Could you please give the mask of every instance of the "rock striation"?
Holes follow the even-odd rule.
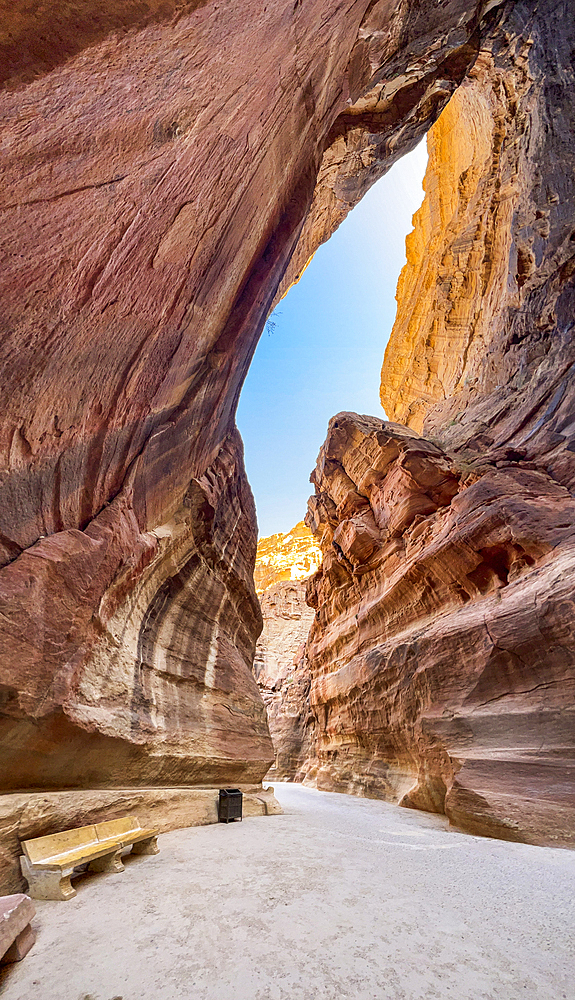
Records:
[[[4,655],[11,660],[11,684],[4,686],[2,791],[13,789],[207,784],[236,779],[260,780],[272,755],[264,711],[250,670],[261,617],[251,578],[255,552],[255,506],[243,472],[241,441],[236,431],[203,476],[191,482],[181,504],[167,523],[141,534],[126,503],[116,500],[83,531],[66,531],[41,540],[5,569],[2,576],[4,619]],[[231,730],[226,721],[231,714],[235,722]]]
[[[310,675],[304,655],[306,642],[315,612],[306,604],[306,581],[283,581],[269,588],[260,598],[263,621],[263,630],[256,647],[253,671],[265,704],[275,756],[268,778],[279,780],[300,780],[302,768],[310,756],[309,742],[313,731],[313,720],[309,704]]]
[[[409,333],[409,366],[393,361],[393,415],[434,435],[414,488],[395,459],[397,504],[386,557],[413,526],[408,517],[432,518],[433,539],[461,493],[484,510],[485,541],[471,511],[472,556],[466,563],[478,593],[460,580],[471,622],[476,608],[494,602],[494,682],[483,681],[506,715],[510,697],[523,698],[515,656],[544,705],[538,715],[529,698],[529,727],[542,720],[541,744],[563,761],[571,636],[567,532],[572,478],[573,156],[573,26],[568,0],[451,0],[411,4],[398,0],[271,0],[267,4],[169,0],[119,5],[102,0],[35,5],[15,0],[4,19],[0,48],[2,118],[0,416],[0,742],[4,793],[51,793],[50,824],[70,816],[59,804],[62,789],[83,793],[91,804],[99,791],[259,782],[273,757],[263,706],[250,667],[261,620],[252,581],[257,528],[233,418],[241,385],[271,304],[374,180],[424,135],[468,75],[467,103],[452,106],[458,130],[476,121],[479,147],[446,210],[447,229],[433,244],[442,288],[420,300],[437,321],[419,343],[417,329]],[[436,703],[415,693],[405,737],[390,737],[397,759],[397,794],[417,772],[411,803],[441,802],[440,774],[450,815],[469,819],[472,798],[479,827],[509,831],[510,783],[527,766],[514,835],[529,838],[549,830],[544,784],[529,771],[551,757],[529,758],[527,742],[512,725],[520,756],[504,767],[500,736],[480,736],[473,745],[495,748],[488,780],[475,749],[449,785],[467,735],[420,735],[420,705],[454,705],[454,718],[475,718],[445,691]],[[361,587],[349,592],[346,573],[379,591],[385,584],[373,569],[386,531],[361,507],[332,524],[336,547],[320,572],[324,638],[316,634],[309,664],[318,681]],[[437,557],[446,577],[434,598],[427,593],[429,678],[448,684],[437,664],[446,616],[455,614],[450,658],[467,659],[473,628],[453,601],[445,561]],[[350,679],[345,715],[368,714],[377,734],[388,722],[369,688],[360,707]],[[495,591],[506,609],[519,600],[528,650],[507,634]],[[419,301],[416,274],[405,278],[406,312]],[[388,635],[387,612],[358,655]],[[321,725],[331,694],[310,691]],[[506,504],[509,537],[489,520]],[[451,552],[460,572],[457,527],[449,522]],[[548,708],[557,697],[557,735],[550,737]],[[327,497],[339,490],[322,470],[317,476]],[[440,371],[446,389],[410,366]],[[453,177],[468,167],[452,152]],[[416,611],[401,627],[424,627]],[[426,739],[439,747],[436,766]],[[495,809],[496,785],[506,806]],[[364,770],[375,760],[369,743]]]
[[[509,4],[454,0],[443,5],[361,0],[219,4],[209,0],[164,0],[118,5],[105,0],[44,4],[38,9],[16,0],[5,16],[0,42],[2,138],[1,251],[0,579],[1,683],[0,745],[4,792],[173,787],[259,781],[273,756],[264,711],[249,665],[261,622],[251,579],[255,549],[255,522],[234,424],[237,395],[273,299],[371,182],[426,132],[475,61],[481,39]]]
[[[550,476],[514,459],[478,473],[462,466],[436,444],[399,425],[344,412],[332,419],[313,477],[316,492],[309,502],[308,521],[323,550],[323,565],[307,585],[307,600],[317,610],[306,649],[310,682],[309,702],[315,751],[303,770],[323,788],[378,796],[413,807],[446,813],[455,824],[474,833],[538,843],[575,844],[575,676],[572,640],[575,545],[575,502],[570,492]]]
[[[398,312],[382,369],[381,396],[387,416],[434,437],[470,462],[486,451],[496,459],[512,453],[537,464],[571,489],[575,483],[573,401],[575,389],[573,340],[575,232],[572,206],[575,196],[573,103],[565,97],[575,80],[572,58],[573,21],[569,4],[557,1],[534,5],[519,2],[508,11],[504,31],[485,39],[473,68],[429,134],[429,164],[425,182],[426,196],[407,242],[407,262],[398,285]]]

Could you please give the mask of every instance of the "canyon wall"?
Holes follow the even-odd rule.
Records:
[[[2,132],[0,511],[0,743],[4,816],[22,814],[21,792],[53,796],[28,837],[68,821],[61,790],[78,791],[92,820],[109,812],[103,791],[146,789],[161,803],[161,791],[223,783],[258,784],[273,757],[262,701],[249,668],[261,622],[252,579],[257,529],[234,420],[239,390],[270,307],[374,180],[423,136],[467,77],[450,126],[438,132],[437,175],[444,160],[450,171],[420,219],[435,235],[414,237],[384,379],[390,415],[433,438],[433,442],[359,422],[337,459],[352,485],[349,512],[323,459],[315,479],[328,521],[314,508],[325,562],[309,594],[319,607],[308,655],[316,766],[337,786],[369,788],[353,776],[379,769],[372,791],[425,807],[443,808],[469,828],[532,839],[550,837],[554,808],[559,841],[573,785],[568,773],[572,606],[569,588],[572,458],[573,190],[573,24],[568,0],[321,1],[218,4],[209,0],[47,3],[36,9],[16,0],[4,18],[0,45]],[[368,446],[383,498],[366,495],[344,450],[381,433],[402,444],[391,466]],[[410,681],[413,657],[396,628],[422,628],[422,689]],[[329,679],[340,643],[339,671],[364,655],[375,681]],[[383,574],[372,567],[380,554],[387,572],[410,581],[398,619]],[[408,609],[415,579],[435,558],[440,580]],[[346,638],[348,623],[373,605],[378,628],[363,626],[361,650]],[[382,665],[402,659],[411,665],[397,682],[381,685]],[[452,684],[456,663],[469,660],[468,686]],[[423,537],[429,527],[429,554],[400,554]],[[512,748],[492,720],[506,717]],[[478,140],[456,150],[461,129]],[[491,639],[476,624],[485,608]],[[352,778],[341,776],[346,745]],[[470,536],[460,554],[458,531]]]
[[[306,581],[283,581],[267,589],[260,598],[263,621],[263,629],[256,647],[253,672],[264,702],[276,758],[266,776],[271,780],[300,780],[312,754],[311,744],[314,734],[314,721],[309,702],[310,675],[305,655],[305,645],[314,616],[314,611],[306,602]]]
[[[575,678],[573,561],[575,557],[574,459],[575,169],[573,85],[574,23],[568,3],[516,4],[507,16],[504,31],[484,40],[474,66],[430,133],[426,196],[407,242],[407,264],[399,280],[397,317],[382,369],[382,401],[394,424],[346,413],[333,419],[316,467],[308,520],[324,553],[322,566],[308,586],[308,599],[317,612],[306,650],[313,749],[303,771],[321,787],[378,796],[409,806],[445,812],[454,823],[472,832],[531,842],[573,846],[575,834]]]
[[[316,493],[310,500],[308,521],[325,552],[321,569],[308,583],[308,602],[317,610],[306,649],[312,734],[306,737],[315,750],[303,769],[322,788],[379,796],[404,805],[441,812],[467,831],[536,843],[575,844],[575,678],[573,649],[575,537],[575,502],[569,490],[530,463],[512,460],[475,471],[412,430],[374,418],[343,413],[333,418],[314,473]]]
[[[552,2],[537,5],[517,3],[509,13],[504,30],[483,46],[471,72],[428,135],[429,164],[425,182],[426,196],[407,242],[407,261],[397,289],[398,311],[382,370],[381,399],[388,416],[436,438],[462,458],[474,462],[483,451],[496,461],[512,453],[545,469],[554,478],[571,487],[575,481],[573,338],[575,247],[574,107],[568,95],[575,80],[572,56],[574,37],[572,10],[568,3]]]
[[[257,548],[254,576],[262,614],[263,628],[256,646],[253,673],[263,698],[276,759],[267,774],[268,779],[297,780],[303,775],[302,768],[308,766],[314,727],[309,702],[310,676],[305,651],[305,645],[314,616],[313,610],[306,602],[306,583],[311,574],[317,572],[322,558],[322,552],[309,527],[303,522],[299,522],[291,531],[260,538]]]
[[[217,4],[208,0],[150,0],[119,5],[106,0],[31,5],[15,0],[5,14],[0,41],[2,131],[1,252],[0,582],[1,684],[0,749],[3,761],[4,812],[11,815],[10,791],[82,789],[91,803],[99,789],[259,782],[273,756],[261,700],[249,666],[261,622],[251,579],[255,549],[255,523],[233,419],[241,385],[272,302],[373,180],[427,131],[476,59],[482,39],[514,5],[480,0],[450,0],[443,4],[359,0]],[[70,817],[55,806],[49,812],[51,830]]]

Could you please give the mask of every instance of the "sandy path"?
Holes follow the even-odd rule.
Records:
[[[38,941],[26,959],[3,976],[4,1000],[315,1000],[574,1000],[575,988],[575,853],[471,837],[448,831],[443,819],[372,801],[285,785],[275,786],[286,815],[162,834],[159,856],[128,859],[124,874],[91,876],[77,881],[78,894],[71,902],[37,902]]]

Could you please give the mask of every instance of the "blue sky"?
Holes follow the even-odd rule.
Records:
[[[301,279],[278,305],[258,345],[240,399],[236,420],[244,441],[246,469],[256,499],[260,536],[289,531],[305,515],[310,492],[309,478],[331,417],[343,409],[385,417],[379,399],[380,371],[385,348],[394,321],[397,278],[405,260],[405,238],[412,228],[412,216],[423,200],[422,181],[427,160],[425,140],[413,152],[399,161],[365,196],[332,237],[318,251]]]

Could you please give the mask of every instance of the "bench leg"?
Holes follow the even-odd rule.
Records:
[[[155,855],[159,853],[159,848],[157,845],[157,840],[156,835],[145,840],[135,843],[132,848],[132,854],[139,855]]]
[[[76,890],[72,887],[70,879],[73,869],[66,871],[34,871],[25,856],[21,856],[20,861],[22,873],[28,882],[29,886],[29,894],[33,899],[48,900],[67,900],[73,898],[76,894]]]
[[[112,853],[91,861],[88,866],[88,869],[93,872],[119,873],[124,871],[124,867],[121,860],[122,849],[118,849]]]
[[[0,965],[8,964],[22,960],[34,944],[36,939],[36,933],[29,923],[15,939],[2,958],[0,958]]]

